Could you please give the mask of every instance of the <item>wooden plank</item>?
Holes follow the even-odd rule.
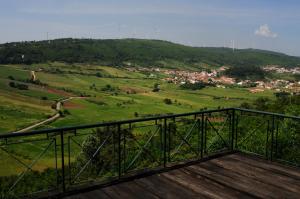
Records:
[[[101,190],[94,190],[96,191],[92,191],[84,193],[78,194],[79,195],[70,196],[64,199],[100,199],[98,198],[105,199],[111,199],[110,197]]]
[[[159,174],[154,176],[149,176],[149,177],[136,180],[136,183],[143,187],[151,192],[153,192],[161,198],[168,199],[172,199],[191,198],[191,199],[198,198],[206,198],[201,194],[193,192],[193,190],[187,189],[179,184],[173,181],[166,178],[162,175]]]
[[[231,170],[231,171],[247,177],[270,185],[270,186],[274,186],[274,188],[283,189],[300,194],[300,181],[290,177],[269,171],[264,168],[254,166],[244,162],[238,161],[229,157],[224,157],[221,159],[215,159],[210,161],[210,162],[215,164],[226,169]]]
[[[295,179],[300,180],[300,168],[293,167],[284,165],[278,163],[267,161],[257,157],[249,155],[244,155],[239,153],[237,154],[232,154],[221,158],[232,158],[238,161],[241,161],[253,166],[260,167],[264,169],[268,170],[275,173],[279,173],[283,175],[285,175],[289,177],[293,177]]]
[[[278,198],[299,198],[299,195],[281,189],[275,188],[271,186],[256,180],[242,176],[234,172],[215,165],[209,162],[204,162],[204,163],[194,166],[187,167],[186,169],[195,173],[196,174],[206,177],[210,179],[214,179],[223,184],[228,186],[239,190],[245,193],[248,193],[256,197],[261,198],[272,198],[276,196]]]
[[[65,199],[94,199],[102,198],[106,199],[127,198],[140,198],[147,199],[168,198],[172,199],[189,198],[193,199],[200,198],[214,198],[218,199],[247,198],[300,198],[300,169],[281,165],[277,163],[272,163],[262,159],[241,153],[238,153],[225,156],[205,162],[160,174],[134,180],[135,181],[126,182],[89,192],[67,197]]]
[[[224,199],[229,198],[227,199],[238,198],[254,198],[251,195],[242,193],[237,190],[220,184],[215,182],[215,181],[207,178],[188,171],[184,169],[179,169],[181,170],[175,170],[167,173],[161,174],[167,178],[177,182],[179,184],[187,189],[197,193],[203,195],[207,198]]]
[[[159,197],[154,194],[156,193],[152,193],[140,186],[133,181],[129,182],[127,182],[116,185],[109,187],[103,189],[104,192],[112,198],[135,198],[154,199],[158,199]]]

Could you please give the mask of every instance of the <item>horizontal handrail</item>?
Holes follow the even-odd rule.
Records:
[[[250,109],[238,108],[232,108],[232,109],[244,112],[255,113],[259,114],[268,115],[279,117],[282,117],[292,119],[300,120],[300,116],[294,116],[282,114],[270,112],[262,111],[254,110]]]

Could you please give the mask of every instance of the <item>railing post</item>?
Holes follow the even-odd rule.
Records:
[[[203,157],[203,152],[204,146],[203,148],[204,142],[204,113],[202,113],[201,118],[201,160]]]
[[[267,125],[267,133],[266,144],[265,148],[266,147],[265,155],[267,160],[269,159],[269,146],[268,148],[269,138],[270,124],[270,122],[268,118]]]
[[[166,167],[167,157],[166,158],[167,152],[167,120],[165,117],[164,122],[164,146],[163,151],[164,149],[163,153],[164,151],[164,168]]]
[[[64,138],[63,131],[60,132],[61,146],[61,160],[62,176],[62,187],[64,193],[66,191],[65,178],[65,169],[64,154]]]
[[[279,157],[278,156],[278,138],[279,124],[278,119],[277,122],[276,128],[275,143],[275,158]]]
[[[271,131],[272,129],[271,140],[271,161],[273,161],[273,149],[274,137],[275,123],[275,117],[273,114],[272,121],[272,127]]]
[[[121,177],[121,129],[120,131],[121,127],[119,123],[117,128],[118,144],[118,176],[120,180]]]
[[[238,130],[239,116],[240,115],[236,114],[235,129],[235,149],[238,150]]]
[[[208,128],[207,124],[208,118],[205,118],[205,121],[204,126],[205,124],[204,131],[204,147],[203,145],[204,149],[203,149],[205,154],[207,155],[208,151],[207,150],[207,132]]]
[[[200,119],[197,119],[197,129],[198,135],[197,146],[197,150],[198,156],[197,154],[198,158],[197,156],[198,159],[201,154],[201,125],[200,127],[201,124]]]
[[[231,151],[235,150],[234,149],[234,141],[235,127],[235,109],[232,109],[232,119],[231,126],[232,124],[231,135]]]

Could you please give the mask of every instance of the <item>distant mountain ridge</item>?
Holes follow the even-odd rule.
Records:
[[[263,50],[249,49],[236,49],[233,53],[232,49],[226,48],[202,47],[192,47],[161,40],[129,39],[108,39],[104,40],[96,39],[76,39],[66,38],[47,41],[42,41],[20,42],[8,43],[0,45],[0,64],[27,64],[60,61],[71,63],[95,63],[116,66],[120,66],[131,63],[133,65],[145,66],[178,67],[182,65],[186,65],[198,68],[204,65],[215,66],[229,65],[230,66],[250,66],[279,65],[289,67],[300,66],[300,57],[291,56],[281,53]]]

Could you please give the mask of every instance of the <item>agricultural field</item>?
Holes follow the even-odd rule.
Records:
[[[224,107],[235,107],[244,102],[250,102],[260,97],[266,97],[273,98],[273,93],[269,91],[253,94],[246,89],[240,88],[224,88],[208,87],[201,90],[194,91],[181,89],[178,85],[168,83],[162,80],[163,74],[156,72],[155,77],[150,78],[148,74],[140,72],[130,72],[122,68],[82,64],[67,64],[56,62],[52,63],[27,65],[0,65],[0,132],[3,133],[15,131],[48,118],[55,113],[53,106],[56,101],[70,97],[77,97],[84,96],[84,98],[77,99],[73,99],[64,103],[63,110],[66,114],[54,122],[40,127],[41,128],[52,128],[65,126],[89,124],[103,121],[124,120],[139,117],[145,117],[160,114],[180,113],[196,111],[203,109],[210,109]],[[9,86],[10,82],[22,83],[28,85],[28,90],[22,90]],[[35,84],[28,82],[32,70],[36,71],[37,78],[41,84]],[[160,92],[152,92],[154,84],[160,84]],[[164,103],[165,98],[171,99],[171,103]]]

